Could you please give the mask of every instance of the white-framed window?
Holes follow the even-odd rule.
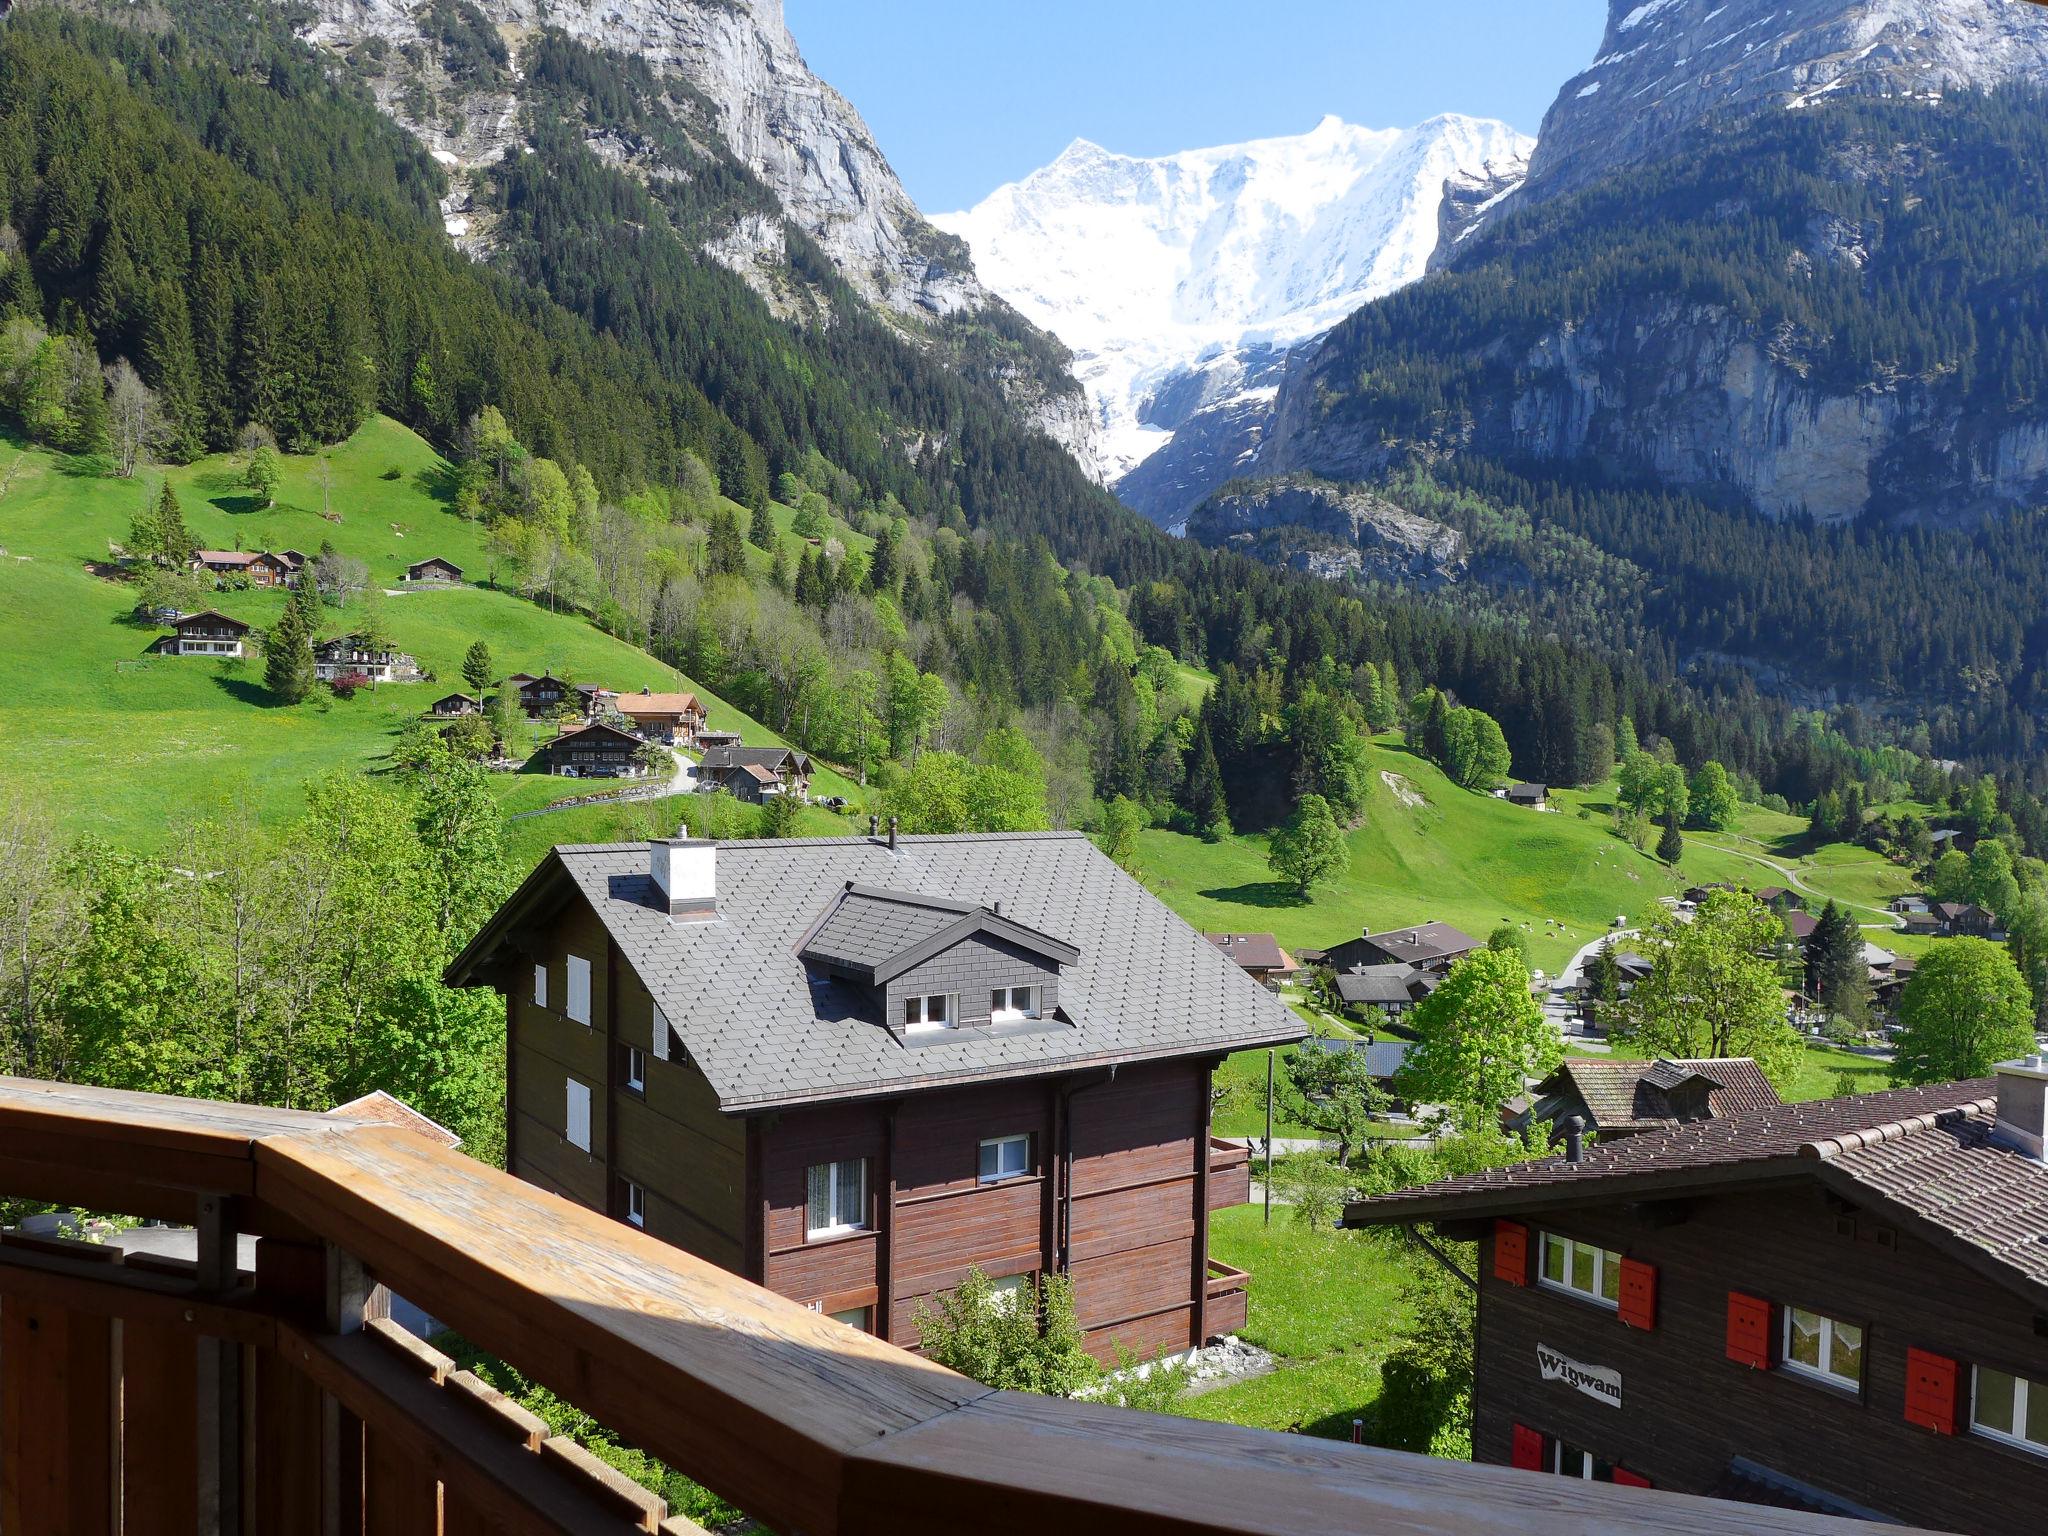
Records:
[[[574,1146],[587,1153],[591,1150],[591,1097],[589,1085],[569,1077],[566,1085],[565,1137]]]
[[[1861,1390],[1865,1333],[1861,1327],[1790,1306],[1783,1308],[1782,1363],[1787,1370],[1852,1390]]]
[[[1038,1011],[1038,990],[1034,985],[994,989],[991,994],[991,1017],[997,1019],[1035,1017]]]
[[[951,994],[912,995],[905,999],[905,1027],[914,1030],[951,1027],[957,1011]]]
[[[659,1005],[652,1005],[652,1026],[651,1030],[652,1052],[655,1058],[666,1061],[670,1059],[670,1025]]]
[[[837,1311],[828,1314],[833,1321],[864,1332],[870,1331],[870,1309],[866,1307],[856,1307]]]
[[[994,1308],[1007,1313],[1013,1313],[1021,1307],[1027,1305],[1033,1293],[1032,1278],[1026,1274],[1017,1274],[990,1281],[990,1303]]]
[[[1970,1428],[1975,1433],[2043,1455],[2048,1455],[2048,1381],[2037,1381],[1982,1366],[1973,1367]]]
[[[535,1005],[546,1008],[548,1001],[547,972],[546,964],[536,964],[533,969],[533,990],[532,999]]]
[[[587,1025],[591,1024],[591,969],[589,960],[570,954],[566,962],[566,990],[565,1011],[570,1020]]]
[[[867,1226],[866,1195],[866,1161],[856,1158],[811,1165],[807,1171],[806,1237],[812,1239],[861,1230]]]
[[[625,1086],[630,1090],[637,1092],[645,1092],[646,1055],[639,1047],[628,1044],[625,1050]]]
[[[1548,1470],[1556,1474],[1585,1480],[1613,1482],[1613,1464],[1600,1459],[1592,1453],[1570,1445],[1560,1440],[1552,1440],[1548,1460]]]
[[[1030,1139],[1027,1133],[980,1141],[979,1145],[978,1180],[983,1184],[1026,1175],[1030,1170]]]
[[[1618,1307],[1621,1254],[1547,1231],[1543,1236],[1539,1283],[1547,1287],[1566,1291],[1608,1307]]]
[[[626,1218],[632,1225],[644,1229],[646,1222],[646,1191],[642,1186],[629,1179],[624,1181]]]

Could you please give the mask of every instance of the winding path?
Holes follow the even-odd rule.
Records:
[[[1906,925],[1903,917],[1886,909],[1874,907],[1815,889],[1804,881],[1796,869],[1767,857],[1724,845],[1701,842],[1700,846],[1763,865],[1778,874],[1795,890],[1823,901],[1833,900],[1836,905],[1875,914],[1884,920],[1884,926],[1893,931],[1903,930]]]

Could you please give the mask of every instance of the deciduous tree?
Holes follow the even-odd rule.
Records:
[[[2001,947],[1983,939],[1964,937],[1938,943],[1922,956],[1899,1001],[1900,1026],[1892,1074],[1901,1083],[1933,1083],[1986,1076],[1999,1061],[2027,1055],[2034,1049],[2032,997],[2011,956]]]
[[[1527,967],[1515,950],[1488,948],[1472,952],[1454,964],[1442,983],[1409,1016],[1417,1037],[1396,1080],[1401,1093],[1411,1100],[1444,1105],[1462,1128],[1472,1129],[1496,1123],[1500,1107],[1524,1089],[1526,1079],[1546,1075],[1563,1056],[1563,1041],[1531,995]]]

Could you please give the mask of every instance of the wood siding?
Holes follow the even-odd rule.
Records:
[[[1966,1424],[1969,1365],[1979,1362],[2048,1381],[2048,1341],[2033,1308],[1959,1262],[1866,1214],[1846,1211],[1810,1187],[1717,1196],[1637,1214],[1620,1207],[1529,1219],[1532,1275],[1540,1270],[1543,1231],[1586,1240],[1656,1267],[1655,1327],[1647,1331],[1624,1326],[1615,1311],[1535,1284],[1520,1287],[1495,1278],[1491,1236],[1483,1241],[1474,1424],[1475,1459],[1507,1465],[1515,1423],[1565,1440],[1677,1492],[1708,1493],[1735,1456],[1900,1521],[1946,1530],[1991,1533],[2033,1527],[2048,1493],[2048,1460],[1967,1434],[1945,1437],[1905,1421],[1907,1349],[1929,1350],[1963,1362]],[[1864,1327],[1864,1384],[1859,1394],[1778,1369],[1750,1369],[1727,1358],[1728,1292],[1741,1291],[1772,1302],[1771,1343],[1776,1354],[1782,1306],[1793,1305]],[[1618,1409],[1538,1374],[1538,1343],[1581,1364],[1620,1371],[1623,1398]]]

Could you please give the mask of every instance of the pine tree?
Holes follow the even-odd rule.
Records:
[[[751,510],[747,526],[747,540],[764,551],[774,551],[779,546],[772,512],[764,507]]]
[[[707,575],[745,575],[747,562],[734,513],[730,507],[720,504],[712,514],[707,547]]]
[[[300,593],[310,589],[308,584],[302,583],[266,640],[265,682],[271,693],[283,703],[294,704],[302,701],[312,692],[316,676],[310,635],[299,598]]]
[[[472,691],[480,696],[490,684],[494,668],[492,655],[486,642],[478,638],[467,650],[462,666],[462,676]]]
[[[1210,730],[1205,722],[1198,731],[1185,794],[1185,805],[1195,827],[1205,840],[1213,842],[1228,834],[1230,829],[1225,789]]]
[[[196,546],[182,515],[182,510],[171,484],[166,479],[157,500],[153,524],[155,543],[151,552],[164,565],[175,570],[183,570],[191,563]]]
[[[790,593],[792,588],[792,575],[786,547],[778,540],[774,543],[769,582],[778,590],[786,594]],[[762,519],[762,514],[756,514],[756,524]],[[806,545],[806,554],[811,553]]]
[[[1865,975],[1860,930],[1848,914],[1831,899],[1825,905],[1804,947],[1806,982],[1809,993],[1829,1008],[1838,1009],[1847,996],[1853,994]]]
[[[1663,829],[1656,846],[1656,858],[1668,864],[1674,864],[1682,854],[1684,845],[1680,827],[1680,819],[1675,809],[1667,812],[1663,822]]]

